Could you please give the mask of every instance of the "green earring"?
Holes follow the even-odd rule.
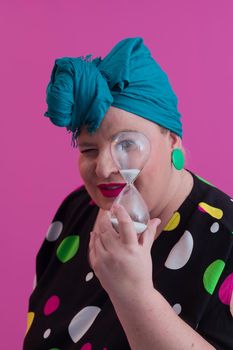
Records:
[[[175,148],[172,152],[172,163],[175,168],[175,169],[180,170],[182,170],[184,166],[184,155],[181,149],[179,148]]]

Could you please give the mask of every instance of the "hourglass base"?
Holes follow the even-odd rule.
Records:
[[[146,230],[147,226],[146,224],[134,221],[133,220],[134,227],[137,234],[141,234],[142,233]],[[111,218],[111,222],[116,231],[119,232],[119,227],[118,220],[115,218]]]

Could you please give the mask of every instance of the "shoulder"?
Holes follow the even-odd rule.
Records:
[[[62,227],[62,232],[59,239],[61,239],[68,235],[73,231],[77,229],[77,227],[81,227],[85,226],[85,222],[90,221],[91,215],[95,215],[98,208],[92,200],[84,185],[83,185],[69,193],[63,200],[52,218],[50,226],[47,233],[47,238],[51,233],[49,232],[54,230],[58,224],[58,226]]]
[[[192,195],[197,203],[199,210],[207,213],[214,219],[218,220],[225,228],[231,232],[233,232],[233,199],[229,195],[225,193],[220,189],[209,183],[198,175],[192,173],[194,180],[194,187]]]
[[[66,206],[72,203],[77,201],[77,199],[79,203],[81,202],[85,202],[90,200],[90,197],[84,185],[81,185],[81,186],[73,190],[73,191],[66,195],[66,196],[63,201],[62,200],[61,206]]]
[[[50,263],[53,265],[52,261],[57,261],[57,250],[58,248],[67,250],[70,243],[66,243],[62,245],[64,241],[67,237],[72,236],[71,244],[70,248],[72,251],[72,244],[78,244],[80,235],[85,234],[89,228],[88,226],[94,218],[96,214],[97,208],[90,204],[91,198],[83,185],[69,193],[63,200],[57,210],[51,222],[45,237],[36,257],[36,269],[37,281],[39,281],[46,270]]]
[[[86,189],[84,185],[81,185],[81,186],[69,193],[62,201],[55,215],[54,219],[55,221],[57,217],[62,217],[68,213],[69,213],[69,215],[80,210],[80,209],[84,209],[88,207],[91,201],[91,198]]]

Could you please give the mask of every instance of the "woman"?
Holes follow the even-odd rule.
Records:
[[[232,229],[233,225],[232,204],[230,197],[183,168],[182,129],[176,98],[165,74],[151,56],[140,37],[120,41],[104,59],[64,58],[56,61],[47,90],[48,115],[54,124],[65,127],[73,132],[73,143],[78,145],[80,151],[79,169],[85,185],[74,191],[63,201],[54,218],[37,257],[37,285],[30,298],[27,334],[24,343],[24,350],[35,349],[127,350],[179,349],[233,349],[232,291],[233,287]],[[130,217],[122,206],[112,206],[113,201],[125,185],[111,156],[110,145],[113,138],[122,131],[143,133],[149,140],[151,145],[150,158],[134,183],[148,206],[150,217],[147,229],[138,237]],[[109,218],[110,209],[119,221],[119,234],[114,230]]]

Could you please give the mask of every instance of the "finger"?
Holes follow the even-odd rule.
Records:
[[[116,242],[119,241],[119,236],[115,231],[114,229],[111,230],[115,232],[112,235],[111,232],[107,231],[99,233],[99,236],[102,243],[105,249],[105,250],[113,252],[117,249],[118,245],[117,246]]]
[[[100,235],[96,233],[96,239],[95,241],[96,255],[98,258],[99,254],[104,255],[106,254],[107,250],[104,245],[101,239],[101,236]]]
[[[113,227],[113,225],[111,221],[112,217],[111,213],[109,210],[105,210],[102,215],[99,221],[97,230],[98,234],[102,234],[106,232],[108,232],[109,235],[114,237],[117,240],[119,240],[119,235]]]
[[[91,237],[90,241],[91,245],[91,249],[89,251],[89,255],[88,257],[89,263],[94,272],[96,272],[95,268],[97,265],[98,260],[100,255],[102,255],[102,256],[107,253],[103,245],[97,232],[93,231],[91,233]]]
[[[110,234],[115,238],[113,239],[119,240],[120,238],[118,231],[116,231],[112,222],[113,216],[112,217],[113,212],[112,208],[110,213],[110,211],[107,211],[107,216],[109,223],[109,224],[111,228],[109,230]]]
[[[114,233],[115,235],[115,231],[112,226],[111,221],[111,216],[110,211],[106,210],[104,210],[99,222],[99,231],[102,232],[108,231]]]
[[[93,231],[90,232],[89,248],[89,249],[93,249],[94,245],[94,242]]]
[[[123,206],[119,205],[114,205],[112,209],[113,214],[116,216],[118,222],[119,228],[120,238],[123,243],[128,244],[138,244],[138,240],[136,231],[135,230],[134,225],[129,215]]]
[[[145,247],[147,249],[151,250],[151,248],[156,237],[158,231],[158,227],[162,221],[158,218],[154,219],[149,221],[147,229],[142,233],[139,239],[139,243]]]
[[[104,210],[99,222],[99,227],[100,231],[104,231],[110,226],[109,223],[108,217],[107,214],[107,210]]]

